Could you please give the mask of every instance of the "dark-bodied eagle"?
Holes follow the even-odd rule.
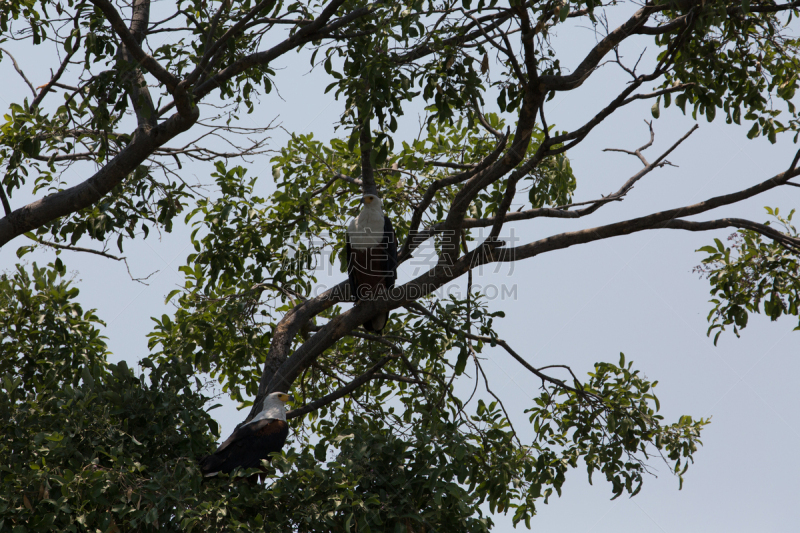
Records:
[[[215,476],[220,472],[229,473],[237,467],[248,468],[260,467],[262,459],[270,460],[270,453],[281,451],[288,435],[288,425],[286,419],[285,401],[294,401],[292,396],[282,392],[274,392],[265,397],[262,409],[254,419],[236,429],[233,433],[213,454],[203,457],[200,461],[200,468],[205,477]]]
[[[366,194],[363,198],[363,208],[360,214],[351,221],[347,230],[346,252],[348,277],[356,301],[372,299],[378,294],[394,287],[397,276],[397,241],[390,219],[383,214],[381,200],[376,195]],[[388,312],[381,313],[365,323],[364,328],[369,331],[381,332],[388,320]]]

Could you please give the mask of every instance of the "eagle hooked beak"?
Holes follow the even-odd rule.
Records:
[[[278,396],[278,398],[285,403],[286,402],[294,402],[295,400],[293,396],[288,394],[282,393]]]

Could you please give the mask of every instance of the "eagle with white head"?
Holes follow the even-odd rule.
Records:
[[[295,400],[292,396],[282,392],[274,392],[265,397],[261,411],[249,422],[237,428],[229,438],[212,454],[204,457],[199,461],[201,471],[205,477],[215,476],[220,472],[229,473],[238,467],[245,468],[261,467],[261,460],[269,460],[272,453],[281,451],[288,435],[288,424],[286,418],[285,402]]]
[[[393,227],[389,218],[383,214],[381,199],[373,194],[364,194],[363,199],[363,208],[360,214],[351,221],[347,230],[346,252],[348,277],[356,301],[374,299],[377,295],[394,287],[397,276],[397,242]],[[373,317],[364,324],[365,330],[380,333],[388,322],[388,311]]]

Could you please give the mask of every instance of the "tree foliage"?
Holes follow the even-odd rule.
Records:
[[[743,229],[729,236],[730,246],[725,246],[719,239],[715,239],[716,247],[706,246],[698,250],[709,254],[695,270],[706,275],[712,286],[713,308],[709,315],[709,335],[716,330],[715,343],[726,326],[732,326],[737,337],[740,330],[746,327],[750,313],[765,313],[773,322],[783,315],[797,315],[800,304],[800,273],[796,246],[788,240],[765,241],[760,234],[754,231]],[[793,210],[784,218],[778,208],[773,209],[768,207],[767,211],[791,238],[797,239],[797,231],[791,223]]]
[[[193,249],[182,268],[184,285],[166,297],[177,305],[175,314],[156,317],[141,375],[108,360],[97,317],[80,309],[60,258],[47,268],[19,269],[3,277],[2,412],[16,422],[3,430],[3,519],[17,530],[301,530],[485,531],[492,526],[492,513],[508,513],[528,526],[538,503],[561,491],[568,470],[584,465],[609,480],[613,496],[639,493],[652,454],[662,455],[679,477],[692,461],[706,420],[682,416],[675,424],[663,421],[651,383],[625,361],[596,364],[585,381],[566,365],[536,368],[497,334],[495,323],[505,315],[471,284],[473,269],[508,264],[565,248],[652,229],[707,230],[739,228],[737,253],[718,242],[705,262],[715,296],[711,329],[743,328],[750,312],[797,315],[797,252],[800,241],[788,217],[777,227],[737,218],[698,220],[694,217],[780,187],[797,186],[798,159],[746,189],[691,204],[578,231],[562,230],[530,242],[509,242],[508,228],[538,219],[582,219],[622,199],[694,132],[694,128],[650,162],[640,149],[625,151],[644,165],[616,191],[597,199],[575,199],[578,181],[568,157],[604,120],[637,101],[651,101],[654,118],[674,106],[684,113],[749,126],[749,138],[797,132],[798,41],[789,22],[800,13],[798,3],[652,0],[639,5],[591,0],[562,1],[312,2],[178,0],[168,5],[144,0],[27,0],[0,4],[1,60],[11,60],[33,96],[11,105],[0,129],[0,165],[2,169],[0,244],[17,243],[20,258],[37,246],[109,254],[106,249],[187,223]],[[203,483],[194,460],[211,449],[215,426],[205,409],[200,373],[209,373],[228,396],[257,411],[265,394],[290,390],[302,403],[291,413],[293,440],[272,463],[267,487],[248,485],[245,471]],[[318,292],[318,267],[343,271],[344,231],[362,193],[379,193],[402,245],[399,260],[415,267],[414,277],[385,296],[353,306],[346,281]],[[242,115],[261,113],[282,81],[277,61],[297,54],[325,73],[341,105],[336,138],[325,141],[297,131],[281,149],[267,144],[270,126],[243,127]],[[481,362],[488,353],[503,350],[542,393],[526,408],[537,437],[523,443],[500,396],[493,392]],[[615,96],[572,125],[547,123],[550,101],[558,94],[577,90],[605,68],[618,68],[625,76]],[[37,90],[13,57],[26,45],[53,52],[52,78]],[[575,67],[563,65],[565,43],[556,36],[588,25],[598,34]],[[383,336],[372,336],[357,328],[376,313],[393,311]],[[636,39],[654,43],[658,52],[627,63],[622,50]],[[208,191],[187,182],[184,166],[201,165],[215,183]],[[440,296],[435,290],[457,280],[467,281],[464,295]],[[414,113],[421,115],[416,137],[400,126]],[[246,164],[274,149],[270,167]],[[17,206],[26,193],[35,200]]]
[[[693,422],[687,416],[676,424],[662,427],[652,386],[621,359],[620,366],[600,363],[582,390],[546,389],[530,411],[538,439],[529,445],[519,446],[498,402],[479,401],[474,415],[459,418],[463,406],[456,397],[443,405],[432,389],[423,395],[401,384],[397,409],[381,403],[388,394],[381,386],[368,387],[342,406],[321,412],[306,421],[318,441],[314,443],[300,433],[283,458],[276,458],[268,491],[237,476],[203,482],[195,458],[212,450],[217,424],[204,409],[207,399],[189,364],[177,356],[158,363],[146,358],[141,362],[146,372],[138,376],[124,363],[110,364],[92,312],[82,313],[62,265],[33,266],[33,279],[23,268],[1,280],[3,310],[13,323],[25,323],[30,313],[45,310],[38,330],[10,327],[4,330],[1,413],[10,423],[4,425],[0,449],[4,458],[0,526],[13,531],[173,531],[291,530],[328,531],[332,529],[395,530],[487,531],[493,523],[479,507],[486,502],[493,513],[513,509],[515,519],[529,522],[537,500],[560,492],[567,469],[584,459],[590,474],[598,468],[612,481],[615,495],[639,491],[645,466],[635,454],[664,449],[677,469],[694,455],[703,421]],[[79,364],[64,364],[63,354],[49,343],[59,334],[57,347],[83,347]],[[43,347],[35,360],[16,349],[23,344]],[[364,411],[355,408],[355,401],[370,407]]]

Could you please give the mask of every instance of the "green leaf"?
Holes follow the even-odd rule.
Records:
[[[462,347],[458,355],[457,361],[454,370],[455,375],[460,375],[464,372],[469,355],[468,351],[466,347]]]

